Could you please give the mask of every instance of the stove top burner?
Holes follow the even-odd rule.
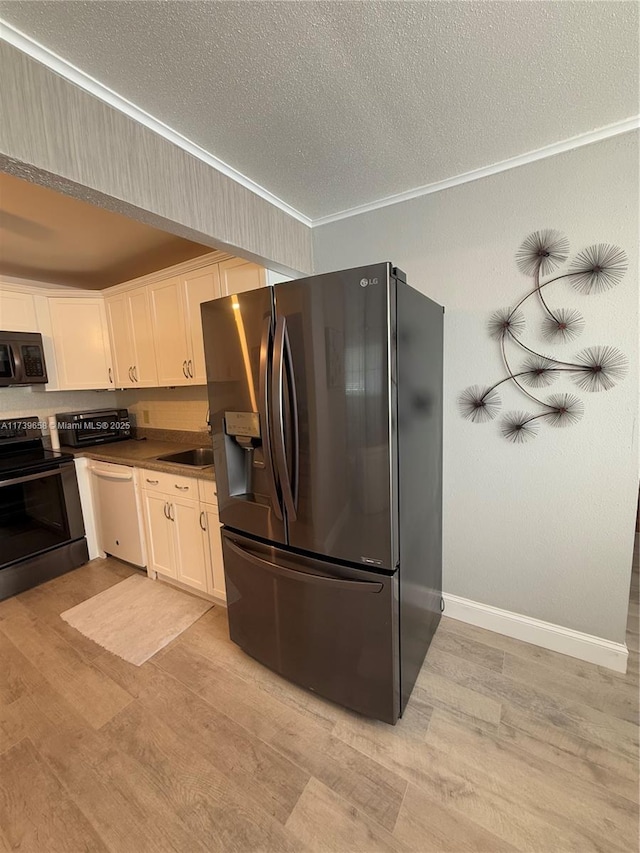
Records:
[[[0,478],[4,478],[26,474],[55,467],[62,462],[70,461],[74,458],[72,454],[40,448],[34,448],[9,454],[5,452],[0,455]]]
[[[37,417],[32,416],[24,418],[0,421],[0,479],[5,480],[54,468],[65,462],[74,460],[72,454],[51,450],[44,447],[43,443],[41,427]]]

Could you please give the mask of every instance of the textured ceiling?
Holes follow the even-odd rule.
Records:
[[[210,248],[182,239],[114,213],[5,174],[0,174],[0,273],[9,276],[90,289],[101,289],[210,252]]]
[[[75,2],[3,2],[0,12],[5,20],[313,219],[455,176],[633,116],[638,112],[638,4],[631,2],[408,2]]]

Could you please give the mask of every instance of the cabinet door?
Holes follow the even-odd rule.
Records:
[[[175,553],[176,557],[177,577],[181,582],[200,590],[207,592],[205,550],[200,523],[200,506],[198,502],[174,497],[171,501],[171,514],[174,520]]]
[[[134,384],[139,387],[150,387],[157,386],[158,380],[152,323],[149,307],[149,295],[146,286],[127,292],[128,307],[133,349],[133,368]]]
[[[159,385],[164,386],[185,385],[190,383],[187,368],[189,352],[181,293],[181,278],[175,277],[150,285],[148,290],[153,321],[153,336],[155,347]]]
[[[10,331],[25,331],[32,332],[37,331],[36,318],[33,295],[10,290],[0,290],[0,329]]]
[[[169,503],[165,496],[143,491],[143,499],[147,532],[148,569],[173,578],[177,577],[174,555],[174,545],[173,540],[174,526],[167,514]]]
[[[207,590],[209,593],[226,600],[226,594],[221,537],[220,533],[221,529],[217,507],[209,504],[205,504],[200,506],[202,510],[201,523],[205,528],[206,547],[205,552],[207,557],[209,586]]]
[[[113,387],[110,347],[103,298],[61,298],[55,297],[49,299],[52,335],[55,352],[59,389],[100,389]]]
[[[119,387],[130,387],[134,385],[132,369],[134,362],[134,356],[129,318],[127,294],[119,294],[105,299],[105,304],[112,351],[112,358],[115,377],[115,384]]]
[[[206,384],[206,378],[202,324],[200,305],[220,296],[220,282],[217,264],[206,268],[195,271],[184,278],[183,289],[185,312],[191,352],[188,365],[188,371],[193,384]]]
[[[220,278],[221,295],[226,296],[258,288],[266,285],[266,273],[264,268],[256,264],[245,261],[241,259],[234,258],[218,263]]]

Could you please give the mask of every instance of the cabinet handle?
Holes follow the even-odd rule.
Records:
[[[189,359],[188,364],[188,370],[190,378],[193,378],[194,374],[193,373],[192,365],[192,361],[193,360]]]
[[[189,376],[187,369],[187,360],[183,361],[183,373],[188,380]]]
[[[157,480],[152,480],[148,478],[146,478],[146,482],[152,484],[152,485],[156,485],[160,482]]]
[[[166,501],[164,505],[164,514],[167,519],[170,520],[170,518],[168,510],[169,505]]]
[[[169,518],[173,523],[175,520],[175,518],[173,510],[174,510],[173,504],[168,504],[169,510]]]
[[[137,382],[140,380],[138,380],[137,371],[137,366],[134,366],[133,369],[134,380]]]
[[[108,369],[108,373],[109,383],[112,384],[113,384],[112,368],[110,366]]]
[[[135,381],[133,380],[132,371],[134,369],[130,366],[128,370],[128,374],[131,382]]]
[[[205,524],[206,518],[206,514],[203,510],[200,514],[200,526],[202,530],[206,532],[206,522]]]
[[[175,488],[181,491],[185,491],[189,490],[190,487],[188,486],[181,486],[177,484],[175,484]]]

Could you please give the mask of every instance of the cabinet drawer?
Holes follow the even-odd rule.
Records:
[[[217,490],[215,481],[199,479],[198,483],[199,489],[199,497],[201,502],[217,505]]]
[[[181,496],[198,500],[198,481],[193,478],[145,469],[140,469],[140,481],[142,489],[149,492],[159,492],[172,497]]]

